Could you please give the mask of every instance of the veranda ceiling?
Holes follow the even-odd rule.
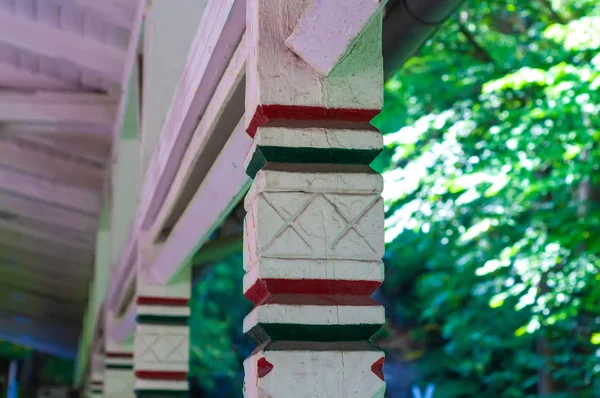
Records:
[[[70,356],[75,355],[89,283],[92,277],[95,236],[111,151],[111,144],[131,28],[138,0],[0,0],[0,338],[32,346],[39,349]]]

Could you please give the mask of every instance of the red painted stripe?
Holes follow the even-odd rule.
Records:
[[[381,281],[349,280],[302,279],[264,279],[258,281],[245,292],[245,297],[255,304],[259,304],[267,299],[270,295],[277,294],[316,295],[334,296],[338,295],[349,296],[369,296],[381,285]]]
[[[136,377],[140,379],[162,380],[179,381],[185,381],[187,378],[187,372],[171,371],[135,371]]]
[[[385,358],[381,358],[375,362],[371,367],[371,371],[376,375],[383,381],[385,381],[383,369]]]
[[[253,138],[258,128],[265,125],[271,120],[276,119],[302,121],[338,121],[361,122],[368,122],[380,113],[379,109],[326,108],[321,107],[309,106],[277,105],[259,105],[256,110],[252,119],[247,129],[247,133]]]
[[[274,368],[273,364],[269,362],[266,358],[262,357],[257,362],[257,368],[258,378],[262,378],[269,374],[272,370]]]
[[[180,298],[160,297],[138,296],[135,302],[139,305],[150,305],[173,306],[187,306],[189,302],[189,298]]]
[[[103,386],[104,384],[104,382],[100,381],[92,381],[90,384],[94,386]]]
[[[105,356],[108,358],[129,358],[133,358],[133,353],[119,352],[106,352]]]
[[[280,294],[276,295],[270,295],[263,301],[259,305],[277,304],[282,305],[329,306],[377,306],[381,305],[378,303],[369,296],[364,296],[316,295],[294,294]]]

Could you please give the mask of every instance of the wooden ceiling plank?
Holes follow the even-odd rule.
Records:
[[[25,136],[29,138],[34,137],[47,138],[62,137],[71,138],[82,137],[86,139],[93,138],[98,138],[98,140],[89,140],[95,143],[101,144],[101,138],[105,143],[109,143],[112,138],[112,126],[89,124],[86,122],[73,123],[63,122],[33,121],[23,121],[9,122],[5,121],[0,121],[0,134],[5,135],[12,135]],[[106,156],[98,156],[102,159]]]
[[[88,292],[88,286],[81,277],[67,274],[59,274],[55,272],[47,272],[43,270],[38,273],[26,268],[7,266],[0,264],[0,277],[3,283],[7,283],[22,287],[33,286],[41,288],[51,288],[64,294],[87,299]]]
[[[87,238],[76,231],[52,226],[50,228],[46,225],[41,223],[33,223],[29,220],[19,218],[2,220],[0,217],[0,236],[8,234],[19,234],[29,238],[37,239],[61,246],[67,246],[75,249],[92,251],[95,247],[91,236]]]
[[[32,252],[42,254],[61,260],[72,260],[84,263],[91,260],[93,256],[93,250],[86,248],[81,248],[59,244],[45,240],[28,236],[22,233],[14,231],[4,231],[0,230],[0,240],[4,245],[31,251]]]
[[[62,305],[55,304],[54,306],[45,306],[42,304],[27,302],[0,301],[0,309],[7,310],[21,315],[38,319],[50,321],[59,324],[76,324],[81,321],[82,310],[79,310],[71,312],[61,309]],[[33,299],[31,301],[36,302]]]
[[[105,45],[97,41],[87,39],[74,33],[54,28],[48,24],[41,23],[25,18],[14,15],[2,9],[0,13],[0,37],[2,41],[19,48],[58,60],[64,60],[96,73],[116,83],[120,83],[125,56],[122,50]]]
[[[34,73],[24,69],[18,68],[7,63],[0,62],[0,88],[24,89],[33,90],[72,90],[80,88],[75,82],[69,82],[46,75],[38,73]]]
[[[50,203],[39,201],[35,199],[9,193],[0,189],[0,208],[5,215],[9,217],[14,215],[21,219],[42,223],[49,226],[56,226],[61,228],[79,232],[86,236],[94,234],[97,226],[97,217],[94,215],[71,211],[60,206],[53,205]]]
[[[41,298],[50,302],[54,305],[54,301],[58,305],[62,305],[61,303],[71,304],[77,306],[78,310],[83,308],[83,306],[86,302],[86,296],[81,292],[77,292],[72,290],[59,288],[57,285],[39,284],[29,284],[18,281],[3,279],[0,283],[0,290],[12,292],[16,294],[24,293]]]
[[[33,198],[39,201],[57,205],[75,211],[92,216],[99,214],[101,203],[101,196],[99,192],[94,192],[63,185],[32,175],[19,172],[8,168],[0,167],[0,190],[13,193],[24,197]]]
[[[30,288],[19,288],[15,286],[11,286],[3,282],[0,282],[0,303],[10,303],[34,308],[31,309],[51,310],[62,311],[66,314],[75,314],[79,317],[85,305],[85,301],[76,302],[69,298],[62,297],[54,292],[47,293],[37,292]]]
[[[79,9],[87,14],[92,14],[97,16],[105,21],[117,26],[128,29],[131,29],[133,23],[134,15],[133,10],[124,7],[120,7],[105,0],[100,1],[94,0],[63,0],[61,4],[71,4],[76,5]]]
[[[98,191],[102,191],[105,173],[103,168],[81,162],[76,159],[65,156],[58,156],[35,147],[17,139],[0,138],[0,166],[4,166],[9,167],[68,185],[78,186],[87,189]]]
[[[88,291],[87,287],[78,282],[76,279],[60,278],[47,278],[22,270],[5,270],[0,267],[0,275],[2,276],[0,284],[5,285],[23,288],[39,289],[41,291],[53,292],[58,295],[63,296],[67,296],[73,299],[86,301]]]
[[[0,264],[4,264],[9,263],[9,266],[33,272],[39,272],[47,274],[51,273],[61,278],[64,275],[68,275],[86,280],[91,278],[93,271],[91,265],[91,261],[89,263],[83,263],[72,260],[66,261],[42,254],[31,253],[31,251],[2,244],[0,244]]]
[[[4,91],[0,91],[0,123],[13,122],[71,123],[89,124],[101,126],[108,129],[112,128],[116,113],[117,104],[115,99],[106,95],[92,94],[83,94],[75,95],[70,93],[52,92],[37,92],[33,94],[26,94]],[[0,17],[0,37],[2,37],[2,22]]]

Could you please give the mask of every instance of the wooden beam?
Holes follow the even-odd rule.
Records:
[[[134,301],[132,301],[124,315],[119,320],[116,326],[113,330],[106,332],[110,334],[111,338],[117,343],[124,344],[130,340],[134,331],[136,323],[136,306]]]
[[[129,232],[129,236],[121,251],[116,269],[115,269],[109,282],[109,290],[107,296],[107,309],[113,312],[116,312],[121,302],[123,293],[125,295],[126,287],[131,280],[133,280],[136,274],[136,267],[138,244],[138,230],[135,229],[135,225],[132,225]]]
[[[0,166],[8,167],[67,185],[73,185],[92,190],[98,191],[102,190],[105,176],[103,167],[99,167],[88,162],[81,162],[81,160],[74,157],[69,157],[62,153],[44,148],[16,138],[4,138],[0,137]]]
[[[43,93],[25,94],[6,92],[0,92],[0,122],[32,122],[55,123],[83,123],[111,127],[114,122],[116,107],[115,99],[106,95],[90,94],[53,93],[49,92]],[[2,24],[0,20],[0,32]]]
[[[209,2],[205,10],[185,69],[180,79],[179,84],[161,133],[160,140],[149,167],[142,190],[140,209],[140,215],[143,228],[149,228],[165,198],[171,183],[180,164],[186,148],[201,116],[204,112],[240,41],[245,30],[245,0],[224,0],[216,2]]]
[[[132,75],[133,68],[137,67],[138,53],[138,49],[146,6],[147,0],[137,0],[137,8],[135,12],[128,44],[125,52],[124,61],[119,82],[122,89],[117,108],[115,119],[112,127],[113,135],[118,133],[122,128],[126,110],[127,102],[127,93],[129,86],[129,81]]]
[[[2,88],[36,90],[73,90],[79,88],[77,83],[61,80],[54,77],[38,73],[34,73],[24,69],[16,67],[7,63],[0,62],[0,89]]]
[[[121,78],[125,55],[123,51],[103,44],[98,41],[90,40],[71,32],[54,28],[48,24],[40,23],[26,18],[20,17],[3,10],[0,13],[0,36],[5,43],[48,57],[73,63],[85,69],[90,70],[114,82],[121,82]]]
[[[142,125],[143,131],[141,136],[142,154],[142,170],[146,171],[154,151],[158,143],[163,124],[187,61],[202,15],[205,11],[208,0],[184,0],[170,1],[161,0],[153,1],[146,14],[144,29],[144,51],[143,96],[144,112],[142,112]],[[176,23],[177,29],[172,28]],[[168,63],[162,60],[169,59]]]
[[[56,226],[56,232],[65,231],[76,231],[86,237],[95,232],[97,224],[97,216],[93,214],[88,214],[66,209],[62,206],[4,191],[0,190],[0,209],[5,215],[18,217],[22,223],[25,220],[43,224],[49,227]]]
[[[0,191],[9,192],[28,198],[32,198],[45,203],[52,204],[91,216],[97,215],[100,209],[100,194],[96,192],[81,189],[58,184],[49,180],[28,174],[22,173],[9,168],[0,167]]]
[[[245,102],[245,73],[246,41],[242,39],[199,123],[186,150],[180,165],[166,197],[161,207],[151,230],[153,240],[158,241],[161,237],[163,231],[169,231],[173,228],[208,172],[235,128],[238,120],[244,115]],[[240,158],[240,166],[243,158]]]
[[[245,132],[244,123],[242,119],[221,152],[180,219],[164,244],[163,248],[151,267],[151,274],[161,282],[165,284],[180,270],[189,264],[194,254],[208,239],[212,233],[220,224],[234,206],[238,204],[250,185],[250,179],[245,173],[242,161],[251,146],[251,139]]]
[[[241,253],[243,248],[243,233],[230,236],[210,241],[203,245],[201,249],[194,255],[192,262],[192,266],[199,267],[217,261],[231,254],[237,253]],[[115,291],[109,297],[116,298],[114,306],[110,308],[114,311],[126,305],[126,309],[113,330],[107,331],[115,340],[123,343],[129,340],[132,336],[135,326],[135,302],[131,300],[128,304],[120,299],[124,299],[129,285],[133,281],[129,278],[124,278],[125,282],[121,284],[119,289],[110,289]]]
[[[92,14],[112,24],[130,30],[132,26],[134,18],[134,9],[117,5],[110,1],[80,0],[62,0],[62,4],[68,4],[75,5],[81,11],[87,14]]]

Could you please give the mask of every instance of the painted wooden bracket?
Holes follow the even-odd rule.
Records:
[[[327,77],[349,52],[358,38],[375,16],[381,11],[387,0],[314,0],[312,6],[308,7],[296,26],[293,32],[286,41],[286,45],[322,77]]]

